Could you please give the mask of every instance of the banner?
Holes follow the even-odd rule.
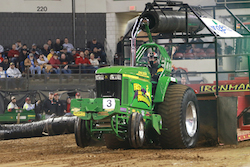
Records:
[[[201,18],[201,19],[211,30],[212,31],[214,32],[221,37],[243,37],[243,36],[230,28],[223,24],[217,20],[209,18]]]

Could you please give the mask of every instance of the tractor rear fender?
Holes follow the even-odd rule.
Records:
[[[155,93],[154,102],[156,103],[163,102],[164,100],[165,94],[168,87],[170,83],[177,83],[177,82],[176,78],[175,78],[168,76],[163,76],[165,77],[160,77],[158,81]]]

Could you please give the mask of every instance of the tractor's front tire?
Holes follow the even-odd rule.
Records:
[[[84,147],[88,146],[89,143],[91,138],[87,131],[86,126],[86,121],[81,119],[78,116],[75,122],[74,129],[76,144],[80,147],[84,148]]]
[[[128,129],[128,136],[129,142],[131,147],[135,148],[139,148],[143,146],[145,139],[145,124],[143,118],[144,117],[140,114],[135,112],[131,114],[129,118]]]
[[[198,103],[194,91],[190,88],[184,85],[176,84],[169,86],[166,92],[166,94],[163,102],[158,105],[157,111],[161,115],[162,119],[162,125],[163,129],[159,138],[162,148],[190,148],[195,146],[197,142],[198,138],[199,123],[198,108]]]

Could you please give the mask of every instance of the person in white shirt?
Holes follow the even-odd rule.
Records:
[[[3,69],[3,67],[0,67],[0,78],[6,78],[6,73]]]
[[[4,48],[1,44],[0,46],[0,53],[3,53],[4,52]]]
[[[12,63],[11,61],[10,66],[7,70],[6,72],[8,77],[9,77],[8,80],[8,87],[11,89],[16,89],[14,90],[21,89],[24,87],[24,82],[25,80],[21,78],[22,76],[22,75],[18,68],[15,68],[15,66],[13,62]]]
[[[11,61],[10,66],[7,70],[8,71],[6,71],[8,76],[14,78],[21,78],[22,75],[18,68],[15,68],[15,66],[13,62],[12,63]]]
[[[35,104],[31,104],[31,100],[28,96],[25,101],[25,103],[23,107],[23,109],[27,110],[28,111],[33,110],[35,108]],[[40,102],[40,101],[39,99],[36,103],[37,106]]]
[[[94,68],[97,69],[98,69],[99,63],[99,62],[96,58],[95,60],[95,56],[92,52],[90,55],[90,59],[89,60],[91,64],[91,66],[92,64]]]
[[[37,59],[38,64],[40,65],[47,64],[49,61],[46,56],[43,55],[45,54],[40,54],[39,57],[39,59]]]
[[[0,66],[0,89],[6,87],[6,82],[5,78],[8,77],[6,75],[6,71],[3,70],[3,67]]]
[[[68,38],[65,38],[64,41],[63,48],[66,48],[67,50],[67,52],[71,53],[74,48],[74,47],[70,42],[69,44]]]
[[[10,112],[15,109],[19,109],[19,108],[16,103],[16,100],[15,96],[13,96],[11,97],[11,101],[8,105],[7,108],[8,112]]]
[[[41,69],[44,74],[47,74],[46,67],[51,65],[48,65],[49,60],[48,60],[46,56],[43,55],[45,54],[40,54],[38,60],[37,58],[38,65],[39,65]]]

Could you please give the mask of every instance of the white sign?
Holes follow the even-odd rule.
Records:
[[[103,109],[115,109],[115,99],[105,98],[103,100]]]
[[[209,18],[201,18],[204,23],[214,32],[221,37],[243,37],[243,36],[230,28],[223,24],[217,20]]]
[[[26,119],[26,116],[20,116],[19,120],[20,119]],[[18,119],[18,116],[16,116],[16,119]]]

